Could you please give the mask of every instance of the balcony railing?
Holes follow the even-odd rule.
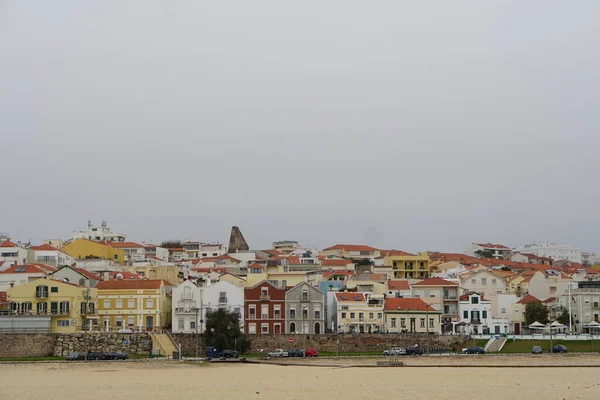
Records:
[[[226,304],[227,302],[227,297],[219,297],[219,304]]]
[[[65,315],[70,315],[70,310],[66,310],[61,310],[42,311],[30,310],[7,310],[4,315],[30,316],[42,316]]]
[[[250,313],[248,317],[248,319],[256,319],[256,314]]]
[[[269,319],[269,318],[268,314],[261,314],[261,319]]]
[[[446,296],[446,295],[442,298],[445,300],[457,300],[457,296],[455,295],[450,295]]]
[[[182,293],[181,295],[181,299],[194,299],[194,293],[192,292],[188,293]]]
[[[477,318],[472,318],[470,321],[470,323],[478,324],[481,323],[481,319]]]
[[[187,308],[175,308],[175,312],[180,313],[195,313],[196,311],[195,309]]]
[[[259,301],[270,301],[270,295],[266,294],[265,296],[265,294],[261,294],[259,297]]]

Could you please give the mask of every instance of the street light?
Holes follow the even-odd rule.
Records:
[[[198,322],[198,317],[200,309],[201,308],[196,307],[192,307],[192,310],[195,311],[196,318],[195,318],[196,338],[196,358],[200,357],[199,356],[199,341]]]

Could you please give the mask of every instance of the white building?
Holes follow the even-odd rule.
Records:
[[[514,250],[520,253],[533,254],[537,256],[546,257],[556,260],[565,260],[578,263],[582,263],[581,251],[573,246],[564,244],[546,243],[536,243],[523,246]]]
[[[228,282],[222,281],[215,283],[211,283],[207,280],[207,285],[203,287],[199,287],[189,280],[187,280],[178,286],[173,288],[172,296],[172,329],[174,333],[204,333],[206,319],[212,312],[220,309],[224,309],[237,314],[240,321],[240,328],[243,329],[244,313],[244,293],[243,288],[238,287]]]
[[[75,259],[71,256],[50,245],[44,244],[39,246],[31,246],[29,254],[29,262],[40,263],[50,265],[56,267],[67,266],[71,266],[75,264]]]
[[[581,263],[588,266],[592,266],[599,265],[600,263],[600,257],[598,256],[594,253],[582,252],[581,255],[582,259]]]
[[[460,296],[459,303],[459,321],[455,327],[455,332],[459,332],[469,334],[489,334],[491,330],[491,322],[492,318],[491,314],[492,306],[492,302],[484,297],[483,293],[470,291]]]
[[[45,278],[50,273],[54,272],[54,268],[41,264],[37,265],[29,264],[24,265],[15,265],[7,269],[0,273],[0,291],[7,291],[12,286],[18,286],[34,280]]]
[[[9,240],[5,240],[0,245],[0,261],[4,262],[0,267],[4,270],[14,265],[20,264],[24,264],[27,262],[27,258],[28,250],[19,245],[14,243]]]
[[[493,258],[504,260],[510,260],[511,254],[511,249],[508,247],[500,244],[484,243],[473,243],[471,247],[465,253],[475,257],[479,255],[479,252],[489,252]]]
[[[107,241],[124,242],[126,238],[126,235],[112,232],[107,226],[106,221],[103,221],[100,227],[93,226],[90,220],[88,222],[87,230],[84,231],[74,232],[72,238],[75,239],[81,238],[90,240],[95,241]]]

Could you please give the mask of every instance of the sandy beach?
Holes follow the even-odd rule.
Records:
[[[542,398],[546,400],[581,399],[597,398],[600,391],[599,368],[428,368],[412,367],[390,368],[324,368],[301,366],[254,365],[250,364],[193,365],[171,362],[142,362],[138,363],[94,363],[4,364],[0,365],[0,399],[36,400],[42,398],[49,400],[69,398],[96,399],[198,399],[326,399],[336,398],[353,399],[377,398],[444,399],[459,398],[463,400],[471,399]]]

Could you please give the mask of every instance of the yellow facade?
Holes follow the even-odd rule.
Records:
[[[180,267],[177,265],[164,265],[160,266],[152,265],[135,265],[127,268],[128,272],[136,273],[143,276],[144,278],[152,280],[157,280],[162,279],[173,285],[178,285],[184,281],[182,274],[180,278]]]
[[[171,322],[171,297],[167,295],[163,281],[108,281],[98,284],[98,315],[100,319],[99,325],[103,331],[117,331],[123,329],[131,329],[137,331],[144,331],[167,327]],[[136,285],[137,282],[147,283],[160,282],[155,284]],[[130,287],[126,286],[131,283]]]
[[[415,255],[389,256],[384,257],[384,266],[391,267],[393,272],[393,279],[420,279],[430,277],[430,260],[427,253],[420,253]]]
[[[252,287],[261,282],[266,280],[275,286],[280,288],[293,287],[303,282],[307,282],[307,273],[302,271],[296,272],[284,272],[279,269],[272,269],[271,272],[253,273],[248,273],[246,280],[246,287]]]
[[[46,279],[40,279],[17,286],[9,288],[7,292],[7,299],[11,304],[11,308],[14,314],[18,315],[47,317],[51,317],[50,333],[70,333],[92,329],[97,323],[97,289]]]
[[[246,287],[246,280],[242,278],[231,274],[227,273],[225,274],[224,274],[219,277],[219,281],[223,281],[228,282],[232,284],[237,287],[243,288]]]
[[[125,258],[123,250],[113,248],[107,245],[85,239],[77,239],[62,247],[60,250],[76,259],[94,258],[110,260],[120,263],[124,263]]]

